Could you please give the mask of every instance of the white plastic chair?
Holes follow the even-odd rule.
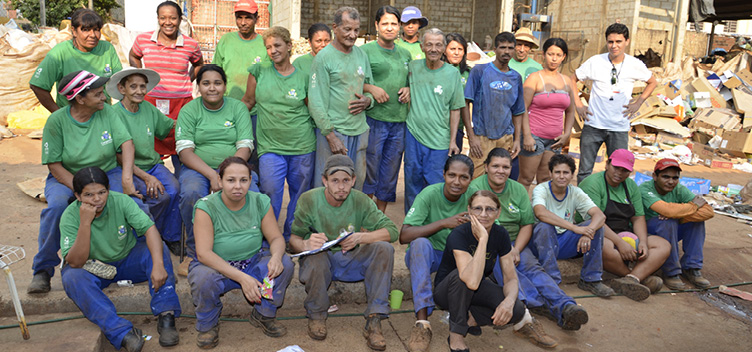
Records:
[[[23,337],[23,339],[28,340],[30,336],[23,312],[21,304],[13,277],[10,269],[10,265],[25,258],[25,252],[23,248],[12,246],[0,245],[0,268],[5,272],[12,299]]]

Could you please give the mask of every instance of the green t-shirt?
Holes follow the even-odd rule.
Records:
[[[263,64],[250,66],[249,71],[255,78],[257,82],[255,95],[258,108],[258,116],[256,130],[259,157],[267,152],[282,155],[297,155],[306,154],[314,151],[316,147],[315,125],[309,114],[308,108],[305,103],[308,89],[308,77],[297,69],[288,76],[283,76],[274,68],[273,64]]]
[[[410,209],[405,217],[403,225],[422,226],[454,216],[467,210],[467,199],[469,196],[467,192],[462,195],[457,201],[452,202],[447,199],[444,194],[444,182],[436,184],[430,185],[423,189],[416,197]],[[447,238],[453,229],[452,228],[443,229],[428,237],[434,249],[444,251]]]
[[[251,40],[242,39],[238,32],[231,32],[222,36],[217,44],[212,63],[221,66],[225,72],[227,77],[227,89],[225,95],[240,100],[244,96],[247,84],[248,72],[248,68],[256,63],[270,62],[266,50],[261,34],[257,34],[255,38]],[[256,115],[257,111],[255,107],[251,111],[251,115]]]
[[[208,214],[212,221],[214,233],[213,251],[223,259],[227,261],[248,259],[255,255],[261,248],[263,237],[261,226],[262,220],[270,208],[270,198],[263,194],[251,191],[247,192],[245,205],[239,211],[233,211],[227,208],[221,197],[222,191],[219,191],[198,200],[194,207],[194,220],[196,209],[200,209]]]
[[[467,82],[471,70],[472,69],[468,66],[466,71],[464,73],[460,73],[461,81],[462,83],[463,95]],[[458,130],[459,131],[463,131],[464,125],[464,123],[461,117],[460,118]],[[452,66],[458,69],[459,72],[459,67],[458,65],[454,65]]]
[[[179,113],[175,135],[176,141],[186,140],[191,141],[195,144],[194,152],[209,166],[215,170],[227,157],[234,155],[237,149],[236,142],[243,140],[252,140],[252,128],[248,110],[245,104],[233,98],[225,97],[223,107],[213,112],[204,106],[202,98],[200,97],[186,104]]]
[[[395,40],[396,44],[408,50],[411,55],[413,60],[417,60],[424,59],[425,55],[421,47],[421,42],[417,41],[414,43],[409,43],[405,41],[401,38]]]
[[[581,189],[573,185],[568,185],[566,194],[563,200],[556,199],[552,193],[550,187],[550,181],[535,186],[533,193],[532,206],[543,205],[549,211],[570,223],[574,223],[576,214],[583,219],[589,218],[588,211],[596,206],[586,193]],[[557,226],[556,229],[559,234],[563,233],[567,230]]]
[[[610,199],[615,202],[623,204],[630,204],[625,193],[623,184],[626,183],[630,199],[635,211],[635,216],[645,216],[642,198],[637,185],[634,180],[628,178],[621,184],[614,188],[608,185],[604,177],[605,171],[593,174],[586,178],[578,185],[590,198],[593,202],[600,210],[605,211],[607,201],[606,186],[610,193]],[[582,217],[576,216],[575,218],[577,223],[582,222]]]
[[[293,66],[301,72],[305,77],[309,78],[311,70],[311,66],[314,58],[310,52],[308,54],[301,56],[297,57],[293,62]]]
[[[471,195],[478,190],[487,190],[496,194],[501,204],[500,214],[496,222],[508,231],[511,241],[515,241],[522,226],[533,224],[535,223],[535,219],[530,202],[527,190],[519,182],[509,179],[506,181],[505,186],[501,193],[494,192],[489,185],[487,175],[485,174],[472,181],[469,189],[467,193]]]
[[[395,224],[383,213],[379,211],[372,199],[356,189],[352,189],[345,201],[338,207],[331,206],[325,199],[325,187],[319,187],[303,193],[298,200],[291,229],[292,234],[307,240],[312,233],[325,233],[329,240],[337,239],[342,229],[349,231],[373,231],[386,228],[390,235],[390,242],[396,241],[399,234]],[[338,245],[330,249],[336,252],[342,249]]]
[[[646,220],[649,220],[660,215],[649,208],[657,201],[663,201],[669,203],[689,203],[694,199],[695,195],[686,186],[679,184],[670,192],[664,195],[659,194],[656,190],[654,184],[654,180],[650,180],[642,183],[639,187],[643,203]]]
[[[106,172],[118,166],[116,156],[122,144],[132,138],[114,110],[110,105],[105,104],[103,110],[95,112],[87,122],[82,123],[75,120],[70,113],[70,107],[64,107],[52,113],[46,122],[43,132],[42,145],[42,164],[51,164],[57,162],[61,162],[64,168],[73,174],[84,167],[97,166]]]
[[[162,163],[160,156],[154,149],[154,139],[164,139],[173,127],[174,121],[160,112],[158,109],[146,101],[140,103],[138,112],[133,113],[127,110],[120,101],[112,107],[119,115],[122,123],[127,129],[132,138],[135,149],[135,165],[145,171],[148,171],[157,164]]]
[[[509,67],[515,71],[520,74],[524,82],[529,75],[542,69],[542,65],[537,62],[528,56],[528,59],[523,62],[518,62],[513,58],[508,62]]]
[[[29,83],[31,85],[50,91],[54,84],[59,84],[60,80],[67,74],[81,70],[85,70],[101,77],[109,77],[123,68],[116,51],[110,43],[104,40],[100,40],[97,46],[90,52],[82,52],[74,47],[72,39],[55,45],[47,54],[36,70]],[[64,95],[57,94],[56,103],[61,108],[67,106],[68,102]],[[62,89],[58,86],[58,90]]]
[[[125,259],[137,242],[131,231],[135,230],[138,236],[143,236],[154,223],[144,211],[140,209],[133,199],[128,196],[118,192],[110,191],[106,204],[101,214],[94,219],[91,224],[90,251],[88,259],[94,259],[108,263]],[[60,245],[63,257],[67,256],[77,237],[77,233],[80,226],[80,201],[74,201],[65,210],[60,219]]]
[[[465,106],[465,98],[459,71],[451,65],[443,63],[441,67],[434,70],[428,69],[425,59],[409,62],[409,84],[411,88],[411,106],[408,114],[407,125],[410,133],[423,145],[434,150],[445,150],[449,148],[450,136],[450,111],[459,109]]]
[[[349,54],[343,53],[330,44],[325,47],[317,54],[312,63],[308,95],[309,99],[309,110],[322,135],[326,136],[333,130],[348,136],[357,136],[367,131],[368,127],[364,111],[354,116],[349,111],[349,102],[356,99],[355,93],[363,95],[363,84],[371,84],[373,80],[370,64],[365,52],[355,45]]]
[[[411,55],[404,47],[396,46],[392,49],[386,49],[381,47],[376,40],[361,46],[361,48],[367,55],[369,59],[373,76],[373,84],[383,89],[389,96],[389,100],[384,103],[376,103],[373,108],[368,111],[367,115],[374,119],[387,122],[405,122],[407,118],[408,105],[399,102],[399,90],[407,85],[408,69],[408,65],[411,60]]]

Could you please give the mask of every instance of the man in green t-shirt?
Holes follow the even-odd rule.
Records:
[[[647,231],[665,239],[671,246],[669,255],[661,267],[664,277],[664,283],[669,289],[680,290],[686,287],[679,276],[680,272],[689,281],[698,288],[703,289],[710,287],[710,282],[702,276],[701,271],[703,264],[703,248],[705,236],[705,221],[714,216],[714,211],[702,196],[693,194],[686,186],[679,184],[681,168],[678,162],[672,159],[661,159],[654,165],[653,180],[640,184],[639,189],[641,194],[647,220]],[[683,256],[679,256],[679,241],[682,241]]]
[[[635,180],[628,178],[634,167],[634,155],[627,149],[616,149],[607,160],[605,171],[588,176],[579,185],[606,217],[603,233],[603,269],[621,277],[611,281],[610,285],[616,291],[634,300],[643,300],[648,298],[650,294],[660,291],[664,281],[652,274],[661,267],[668,256],[670,247],[667,241],[658,236],[649,236],[646,223],[642,197]],[[624,239],[629,238],[636,242],[633,246]],[[635,264],[630,270],[630,262]]]
[[[311,254],[302,253],[299,263],[299,280],[304,284],[307,295],[304,304],[308,319],[308,335],[315,340],[324,340],[327,335],[326,321],[329,307],[328,289],[332,280],[350,282],[365,281],[366,295],[368,304],[364,314],[367,320],[364,331],[368,346],[375,350],[385,350],[386,344],[381,329],[381,319],[387,318],[390,311],[388,302],[394,261],[394,247],[389,243],[397,240],[398,230],[389,218],[377,209],[373,201],[362,192],[352,189],[357,177],[354,164],[350,158],[344,155],[332,155],[327,159],[322,177],[323,187],[313,189],[301,195],[298,201],[292,226],[292,234],[289,243],[292,252],[297,253],[319,250],[328,241],[335,240],[344,233],[349,236],[332,248]]]
[[[322,175],[327,157],[334,154],[348,155],[354,162],[357,178],[356,189],[361,190],[365,179],[366,167],[366,151],[368,144],[368,127],[365,116],[365,110],[371,107],[374,101],[370,93],[364,93],[364,85],[372,83],[373,79],[370,64],[366,53],[355,45],[360,26],[360,16],[357,10],[351,7],[341,7],[335,12],[333,30],[336,39],[319,52],[312,63],[308,97],[309,111],[318,129],[317,135],[316,158],[314,172],[314,186],[319,188],[322,184],[318,176]]]
[[[412,56],[412,60],[419,60],[425,58],[421,45],[419,30],[428,25],[428,19],[422,15],[420,9],[414,6],[408,6],[404,8],[400,17],[400,21],[403,33],[402,38],[397,39],[394,43],[408,50]]]
[[[514,32],[516,41],[515,50],[512,58],[509,62],[509,67],[520,74],[524,82],[529,75],[542,69],[541,64],[529,57],[530,50],[539,48],[538,40],[529,28],[523,27]]]
[[[435,27],[424,32],[422,47],[426,55],[426,59],[412,61],[409,65],[409,80],[411,104],[407,120],[407,131],[405,139],[404,175],[405,187],[405,211],[409,210],[417,194],[426,186],[443,181],[442,168],[447,156],[460,153],[455,140],[460,118],[460,111],[466,104],[459,71],[449,64],[441,61],[446,45],[444,33]]]

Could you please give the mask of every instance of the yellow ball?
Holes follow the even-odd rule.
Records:
[[[631,246],[632,246],[632,248],[636,250],[636,243],[634,239],[630,237],[625,237],[627,236],[621,238]]]

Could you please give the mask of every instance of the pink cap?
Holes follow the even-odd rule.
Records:
[[[617,149],[610,155],[609,160],[611,161],[611,165],[624,168],[630,171],[633,171],[633,167],[635,161],[633,153],[626,149]]]
[[[251,0],[239,0],[234,6],[234,13],[241,12],[245,12],[249,13],[254,14],[258,12],[258,7],[255,1]]]

